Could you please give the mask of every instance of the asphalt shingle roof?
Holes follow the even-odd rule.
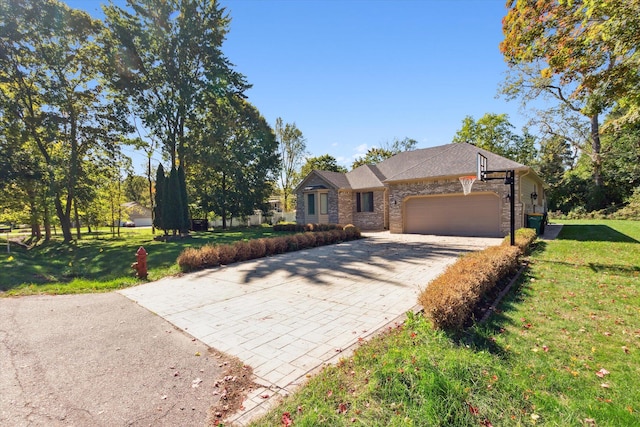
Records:
[[[321,171],[314,171],[330,184],[337,188],[350,189],[368,189],[385,187],[383,183],[449,176],[475,175],[477,167],[477,154],[481,152],[487,159],[489,170],[513,170],[527,169],[527,166],[467,143],[454,143],[445,145],[404,152],[398,154],[375,165],[363,165],[345,174],[337,172]]]

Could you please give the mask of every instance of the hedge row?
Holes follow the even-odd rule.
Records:
[[[350,226],[354,227],[350,224],[346,226],[339,224],[315,224],[311,223],[307,224],[287,223],[280,223],[273,226],[274,231],[301,232],[310,232],[338,230],[342,230],[346,227]]]
[[[304,249],[358,239],[361,237],[361,232],[356,226],[348,225],[344,229],[319,232],[307,232],[279,237],[263,238],[235,242],[230,244],[218,245],[208,245],[198,248],[186,248],[179,256],[177,261],[182,271],[186,272],[244,261]]]
[[[527,248],[536,238],[535,229],[521,229],[516,231],[516,246],[510,246],[507,238],[502,245],[490,247],[484,250],[467,254],[461,257],[453,264],[446,268],[444,272],[429,283],[425,290],[419,295],[418,300],[424,309],[424,313],[433,323],[434,327],[447,330],[461,330],[482,297],[496,286],[497,282],[518,270],[519,256],[526,252]]]

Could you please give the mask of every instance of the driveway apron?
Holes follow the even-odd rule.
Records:
[[[249,394],[243,409],[232,421],[240,426],[265,412],[278,395],[285,395],[304,382],[308,375],[337,358],[345,357],[354,345],[397,321],[408,311],[416,308],[418,293],[435,277],[463,253],[480,250],[488,246],[500,244],[502,239],[413,235],[399,235],[383,232],[367,234],[365,239],[290,253],[168,278],[121,291],[124,295],[182,329],[209,346],[237,357],[253,368],[257,383],[263,386]]]

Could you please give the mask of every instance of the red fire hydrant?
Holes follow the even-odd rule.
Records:
[[[140,246],[136,253],[137,262],[133,263],[131,266],[136,272],[136,276],[139,278],[146,279],[148,274],[147,271],[147,253],[144,248],[145,247]]]

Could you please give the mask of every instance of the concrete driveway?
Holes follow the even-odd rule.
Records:
[[[242,425],[265,412],[279,395],[285,395],[305,381],[307,375],[337,358],[345,356],[360,341],[392,324],[416,306],[419,291],[461,254],[501,243],[501,238],[472,238],[372,233],[365,239],[271,257],[165,279],[121,291],[124,295],[182,329],[209,346],[237,357],[253,369],[261,388],[254,390],[244,403],[244,410],[229,421]]]

